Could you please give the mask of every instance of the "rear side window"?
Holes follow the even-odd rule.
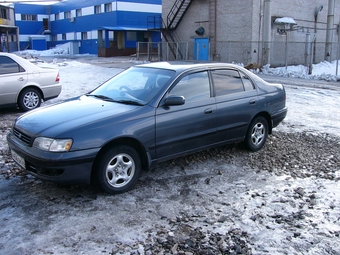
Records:
[[[242,80],[238,71],[234,70],[214,70],[213,72],[212,70],[212,75],[214,83],[216,96],[220,96],[234,93],[243,92],[244,88]]]
[[[13,73],[24,72],[25,70],[16,62],[12,59],[8,57],[4,56],[0,56],[0,75],[5,74],[9,74]]]
[[[169,95],[183,96],[184,97],[186,102],[191,102],[205,99],[210,98],[210,86],[208,74],[205,70],[204,72],[200,72],[189,74],[181,78],[180,80],[170,92]]]
[[[252,90],[255,89],[255,88],[252,82],[249,77],[241,73],[241,75],[244,87],[246,91]]]

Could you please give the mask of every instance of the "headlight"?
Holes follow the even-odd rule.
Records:
[[[69,151],[72,145],[72,139],[54,139],[43,137],[37,137],[34,141],[33,143],[33,147],[39,148],[39,149],[47,151],[56,152],[62,152]]]

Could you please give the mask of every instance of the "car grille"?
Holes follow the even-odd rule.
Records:
[[[13,132],[14,135],[24,143],[27,145],[31,145],[32,139],[32,137],[23,133],[16,129],[14,129]]]

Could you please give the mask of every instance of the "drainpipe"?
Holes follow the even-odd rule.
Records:
[[[327,25],[326,36],[325,55],[325,60],[329,62],[331,61],[331,53],[332,43],[333,33],[334,17],[334,11],[335,1],[333,0],[329,0],[328,7]]]
[[[216,56],[217,39],[217,0],[215,0],[214,3],[214,56]]]
[[[271,0],[264,0],[264,6],[263,25],[263,34],[262,38],[263,48],[263,66],[267,64],[270,64],[270,60],[271,36]]]

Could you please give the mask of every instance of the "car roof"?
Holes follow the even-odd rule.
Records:
[[[12,59],[18,63],[27,70],[34,70],[39,69],[41,68],[30,61],[24,58],[19,55],[18,55],[11,53],[5,53],[1,52],[0,55],[1,56],[6,56]]]
[[[218,62],[198,61],[164,61],[162,62],[155,62],[144,64],[137,65],[137,67],[146,67],[153,68],[166,69],[176,71],[181,71],[199,68],[213,68],[224,67],[235,68],[240,69],[240,66],[233,64]]]
[[[18,61],[20,61],[24,59],[26,62],[27,60],[23,58],[22,57],[12,53],[0,52],[0,56],[6,56]]]

